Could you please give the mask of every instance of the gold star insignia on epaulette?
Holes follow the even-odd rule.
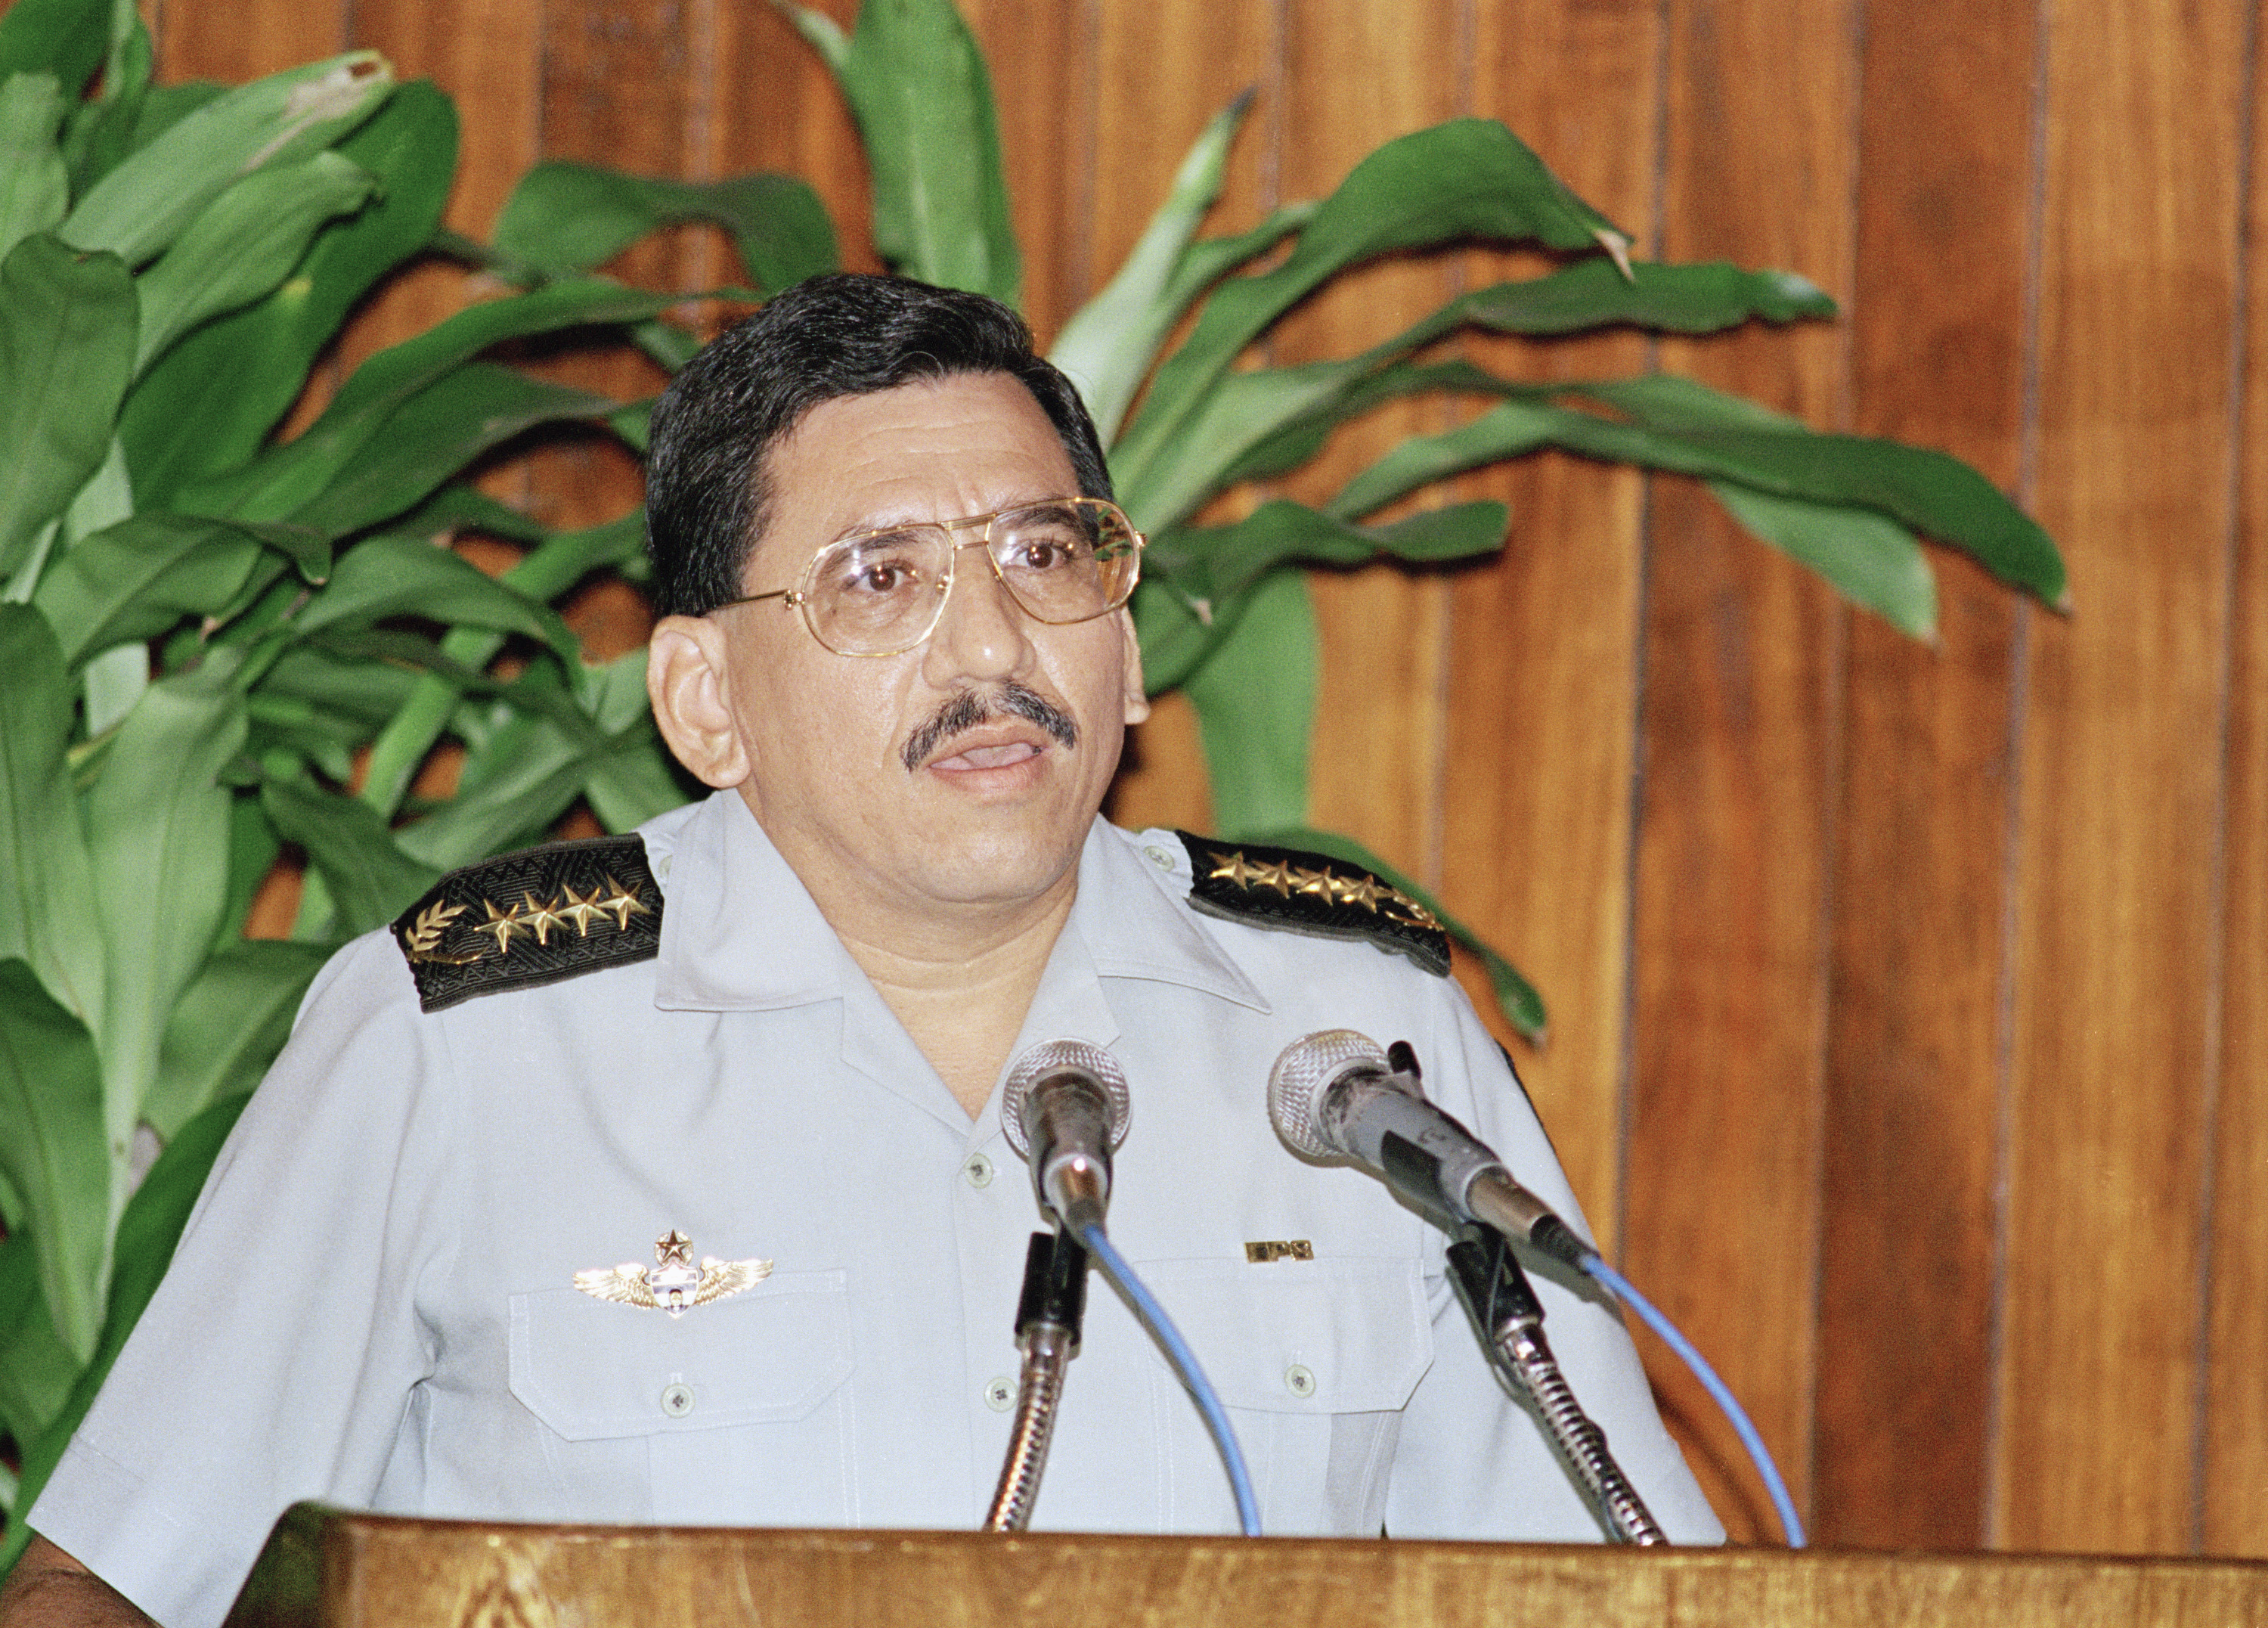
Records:
[[[523,900],[526,905],[525,924],[534,934],[538,946],[548,947],[548,932],[554,926],[563,925],[565,918],[556,910],[537,903],[531,892],[523,892]]]
[[[607,879],[607,887],[611,890],[608,896],[598,901],[596,909],[614,913],[618,929],[627,930],[630,914],[650,914],[652,909],[643,902],[635,892],[626,890],[610,874]]]
[[[1378,910],[1381,887],[1376,878],[1366,873],[1356,879],[1334,873],[1331,878],[1333,896],[1340,902],[1356,904],[1373,912]]]
[[[1250,888],[1254,883],[1254,872],[1241,851],[1232,851],[1225,859],[1216,857],[1216,865],[1207,879],[1216,880],[1225,880],[1241,888]]]
[[[555,909],[554,914],[563,921],[571,921],[577,928],[578,937],[587,937],[591,916],[600,912],[600,897],[601,889],[594,886],[587,896],[578,894],[572,887],[563,887],[565,902]]]
[[[1336,878],[1327,869],[1310,870],[1295,866],[1288,867],[1289,879],[1295,891],[1328,899],[1335,897]]]
[[[666,1310],[674,1319],[692,1308],[735,1294],[763,1280],[772,1271],[772,1261],[749,1258],[732,1262],[703,1256],[697,1269],[691,1264],[691,1239],[674,1227],[655,1241],[657,1264],[651,1269],[634,1263],[576,1272],[572,1286],[593,1298],[634,1307]]]
[[[507,954],[513,932],[527,929],[527,923],[517,904],[505,910],[499,910],[493,901],[484,899],[482,902],[489,918],[475,925],[473,931],[490,934],[495,939],[498,955]]]
[[[1288,897],[1292,890],[1293,878],[1292,867],[1285,862],[1270,862],[1251,867],[1255,887],[1266,887],[1277,892],[1280,896]]]

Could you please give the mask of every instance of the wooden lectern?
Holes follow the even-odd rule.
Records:
[[[1916,1624],[2021,1624],[2027,1628],[2268,1624],[2268,1563],[2162,1558],[1636,1549],[1418,1542],[938,1532],[603,1528],[441,1521],[355,1514],[302,1504],[280,1521],[227,1622],[231,1628],[1117,1628],[1123,1624],[1292,1624],[1295,1628],[1574,1628]]]

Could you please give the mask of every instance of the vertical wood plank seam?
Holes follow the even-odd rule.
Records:
[[[1628,1262],[1630,1248],[1628,1195],[1635,1094],[1636,1028],[1638,1012],[1638,917],[1647,768],[1646,740],[1647,645],[1657,475],[1641,474],[1635,539],[1637,559],[1631,724],[1631,748],[1628,784],[1619,1030],[1615,1082],[1614,1234],[1618,1261]],[[1659,261],[1666,238],[1672,0],[1657,0],[1655,10],[1654,108],[1648,216],[1645,227],[1646,258]],[[1645,341],[1643,371],[1649,375],[1661,372],[1660,337],[1649,333]]]
[[[1834,1016],[1840,816],[1847,779],[1852,677],[1849,662],[1853,609],[1837,595],[1833,597],[1826,674],[1824,759],[1819,817],[1821,885],[1816,919],[1812,1084],[1814,1096],[1810,1156],[1815,1192],[1808,1241],[1810,1337],[1804,1344],[1809,1372],[1804,1378],[1801,1448],[1803,1514],[1808,1527],[1819,1524],[1819,1396],[1825,1298],[1827,1190],[1826,1180]],[[1850,92],[1845,113],[1851,165],[1847,183],[1845,233],[1838,272],[1845,299],[1859,288],[1859,244],[1865,174],[1866,48],[1869,15],[1867,0],[1850,0],[1847,48],[1850,54]],[[1832,428],[1848,434],[1856,425],[1855,324],[1866,316],[1846,306],[1837,325],[1836,403]]]
[[[1450,718],[1454,695],[1453,667],[1455,648],[1457,595],[1451,590],[1452,577],[1438,571],[1431,578],[1439,597],[1432,704],[1440,726],[1435,730],[1428,788],[1421,876],[1439,894],[1446,876],[1447,806],[1449,793]],[[1455,117],[1472,117],[1477,113],[1477,0],[1459,0],[1455,11],[1453,107]],[[1447,296],[1456,298],[1469,291],[1466,263],[1462,257],[1451,255],[1446,263]],[[1432,408],[1438,430],[1454,428],[1458,411],[1444,399]],[[1510,545],[1508,534],[1498,553]]]
[[[1079,55],[1079,72],[1084,87],[1077,138],[1080,150],[1074,158],[1065,231],[1064,309],[1067,315],[1078,312],[1095,293],[1094,225],[1099,200],[1101,65],[1102,28],[1100,0],[1088,0],[1079,11],[1076,48]],[[1086,230],[1078,230],[1077,222],[1086,222]]]
[[[715,181],[718,173],[717,0],[684,0],[681,15],[688,85],[681,135],[688,180]],[[686,241],[690,254],[681,254],[679,269],[681,290],[715,288],[726,281],[719,235],[711,229],[693,232]],[[689,302],[672,313],[698,328],[703,320],[702,303]]]
[[[2209,888],[2211,930],[2208,937],[2201,1110],[2202,1114],[2194,1352],[2188,1551],[2199,1554],[2204,1547],[2213,1347],[2214,1241],[2227,978],[2230,780],[2235,746],[2232,730],[2234,650],[2237,637],[2239,561],[2243,535],[2243,437],[2246,423],[2246,349],[2251,304],[2249,280],[2252,264],[2252,173],[2256,160],[2253,110],[2258,90],[2259,18],[2257,6],[2245,7],[2237,158],[2233,199],[2235,218],[2232,308],[2227,366],[2228,416],[2222,629],[2216,675],[2215,727],[2218,764]]]
[[[2021,855],[2024,846],[2023,756],[2029,711],[2029,648],[2035,609],[2029,600],[2018,599],[2010,643],[2009,705],[2006,748],[2008,765],[1995,1058],[1996,1130],[1993,1164],[1993,1229],[1986,1355],[1992,1377],[1986,1396],[1983,1546],[2005,1546],[2007,1493],[2005,1458],[2009,1260],[2014,1104],[2013,1081],[2020,931]],[[2016,497],[2029,508],[2037,501],[2042,418],[2041,314],[2043,292],[2049,72],[2055,0],[2039,0],[2036,31],[2022,302],[2022,370]]]

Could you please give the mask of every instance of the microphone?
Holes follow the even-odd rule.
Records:
[[[1074,1239],[1082,1237],[1086,1226],[1102,1226],[1109,1195],[1112,1152],[1125,1138],[1130,1109],[1124,1072],[1112,1056],[1086,1042],[1065,1038],[1035,1046],[1016,1061],[1004,1089],[1002,1126],[1014,1150],[1029,1163],[1037,1200]]]
[[[1397,1042],[1394,1061],[1365,1035],[1343,1029],[1312,1033],[1285,1049],[1271,1071],[1268,1092],[1270,1119],[1280,1138],[1294,1151],[1315,1158],[1347,1158],[1365,1167],[1449,1232],[1475,1222],[1494,1227],[1577,1267],[1593,1252],[1545,1203],[1517,1182],[1496,1153],[1424,1096],[1414,1053]]]

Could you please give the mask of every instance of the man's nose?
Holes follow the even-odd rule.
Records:
[[[939,624],[926,647],[930,679],[942,685],[971,679],[994,679],[1022,674],[1032,661],[1031,621],[993,571],[984,544],[971,543],[956,551],[954,580]]]

